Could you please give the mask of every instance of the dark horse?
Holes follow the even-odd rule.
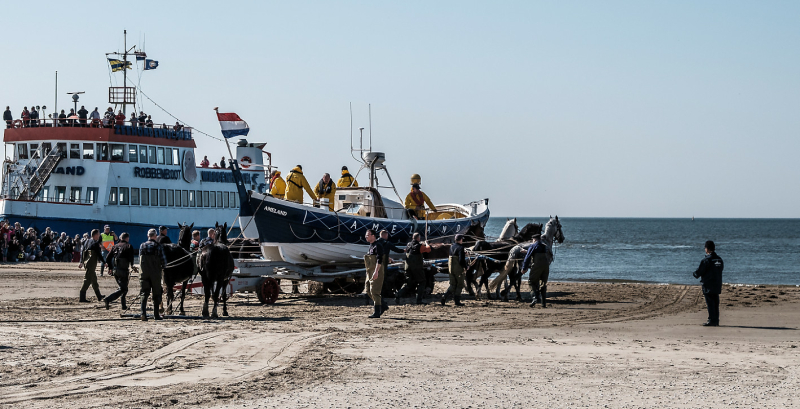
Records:
[[[175,298],[174,289],[176,283],[182,283],[181,291],[181,295],[179,307],[180,315],[185,315],[184,306],[185,294],[188,282],[196,272],[196,265],[192,256],[189,251],[191,240],[191,232],[194,224],[188,225],[177,223],[180,230],[178,244],[167,244],[163,246],[163,250],[168,263],[163,272],[163,281],[166,288],[167,299],[165,315],[173,315],[173,302]]]
[[[213,290],[213,296],[214,304],[211,317],[217,318],[217,308],[220,298],[220,291],[222,292],[223,316],[228,316],[227,309],[227,288],[234,269],[234,260],[228,247],[227,232],[227,223],[220,225],[216,222],[215,227],[216,234],[214,243],[204,246],[201,252],[198,260],[199,272],[202,278],[205,297],[202,312],[203,317],[209,318],[208,304]]]

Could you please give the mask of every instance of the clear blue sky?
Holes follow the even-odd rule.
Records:
[[[158,69],[141,74],[141,89],[182,121],[217,136],[220,132],[212,107],[241,115],[251,125],[250,141],[265,141],[283,171],[302,163],[312,185],[325,171],[337,175],[342,164],[357,167],[349,154],[349,102],[353,102],[355,126],[367,126],[367,104],[372,102],[374,147],[387,153],[387,165],[404,196],[410,174],[421,173],[424,190],[437,202],[465,202],[489,196],[493,214],[498,216],[743,217],[800,217],[800,1],[667,1],[471,2],[465,1],[341,2],[59,2],[8,2],[0,12],[1,33],[0,102],[18,115],[24,105],[54,105],[53,72],[59,70],[59,108],[72,106],[67,91],[87,91],[80,103],[107,108],[108,66],[103,53],[122,49],[122,28],[129,30],[129,44],[145,44],[148,55],[161,63]],[[219,142],[197,135],[198,151],[218,160],[225,148]],[[143,108],[158,122],[175,122],[147,100]]]

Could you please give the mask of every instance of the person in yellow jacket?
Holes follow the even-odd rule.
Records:
[[[336,186],[333,182],[331,178],[329,173],[325,173],[322,179],[318,183],[315,188],[314,191],[317,196],[319,200],[326,198],[329,200],[329,208],[332,212],[334,209],[334,199],[336,190]]]
[[[277,170],[273,171],[270,180],[270,187],[271,185],[270,194],[274,197],[280,199],[284,199],[286,190],[286,183],[281,176],[281,172]]]
[[[349,173],[347,166],[343,166],[341,170],[342,174],[341,178],[337,182],[338,187],[359,187],[357,180]]]
[[[425,218],[426,214],[425,207],[426,203],[431,211],[436,211],[435,207],[427,195],[421,191],[418,183],[414,183],[410,192],[405,199],[404,206],[408,211],[409,215],[417,218],[418,219]]]
[[[285,199],[291,201],[299,203],[303,203],[303,190],[305,190],[313,201],[317,201],[317,198],[303,174],[301,165],[298,165],[292,169],[286,179]]]

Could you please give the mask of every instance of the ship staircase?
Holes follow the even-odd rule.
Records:
[[[26,165],[22,166],[14,172],[9,175],[11,191],[18,191],[19,193],[17,200],[33,200],[39,193],[61,160],[63,156],[60,148],[51,149],[45,153],[44,147],[41,147],[32,153],[31,158]]]

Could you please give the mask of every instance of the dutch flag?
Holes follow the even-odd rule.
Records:
[[[220,113],[217,111],[218,118],[221,128],[223,136],[227,139],[236,136],[246,136],[249,132],[249,125],[235,113]]]

